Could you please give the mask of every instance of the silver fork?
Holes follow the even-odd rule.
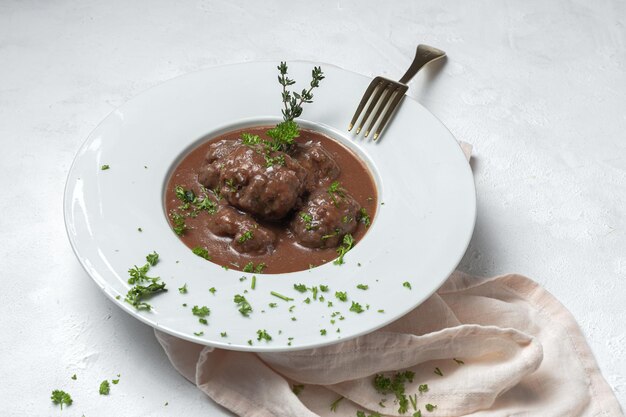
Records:
[[[375,77],[366,90],[350,123],[348,131],[352,130],[365,106],[369,101],[369,105],[355,132],[358,135],[374,110],[377,110],[363,136],[367,137],[381,115],[385,111],[383,116],[374,133],[373,140],[377,140],[380,136],[383,129],[404,97],[408,87],[407,83],[412,79],[423,66],[431,62],[444,57],[446,52],[430,46],[420,44],[417,48],[417,52],[412,64],[404,75],[398,82],[379,76]]]

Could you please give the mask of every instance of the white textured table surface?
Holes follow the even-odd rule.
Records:
[[[112,110],[141,91],[180,74],[221,64],[257,60],[310,60],[331,63],[361,73],[399,78],[412,60],[416,43],[429,43],[447,51],[449,59],[437,76],[425,70],[411,85],[409,92],[443,121],[457,138],[474,144],[474,167],[478,198],[478,217],[473,240],[459,269],[478,275],[492,275],[515,271],[529,276],[547,287],[576,317],[622,407],[626,407],[626,66],[626,4],[622,1],[479,1],[399,1],[392,7],[375,6],[375,1],[266,2],[220,1],[171,2],[155,1],[0,1],[0,188],[1,229],[0,358],[0,415],[23,416],[186,416],[227,415],[171,368],[150,329],[109,303],[77,263],[66,238],[61,207],[65,179],[76,150],[92,129]],[[61,413],[49,400],[51,389],[67,389],[75,404]],[[98,396],[99,382],[122,374],[110,397]]]

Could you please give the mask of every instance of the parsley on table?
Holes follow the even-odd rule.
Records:
[[[436,367],[434,371],[434,373],[440,376],[443,376],[443,374],[439,367]]]
[[[65,405],[70,406],[73,402],[72,398],[71,398],[70,394],[69,394],[62,390],[53,390],[51,395],[51,399],[54,404],[59,404],[62,410],[63,408],[64,403]]]
[[[373,380],[374,387],[379,393],[384,395],[392,393],[395,395],[399,407],[398,412],[403,415],[408,409],[409,401],[405,393],[405,382],[412,382],[415,374],[411,371],[397,372],[392,378],[386,377],[382,374],[376,374]]]
[[[430,404],[426,404],[425,406],[426,410],[430,412],[434,411],[435,407],[436,408],[438,407],[435,405]]]
[[[332,403],[331,402],[330,409],[331,411],[336,412],[337,408],[339,404],[344,398],[345,397],[341,396]]]
[[[454,361],[459,365],[463,365],[464,363],[465,362],[461,360],[456,358],[453,358]]]
[[[418,388],[418,391],[421,393],[426,392],[430,389],[429,388],[427,384],[420,384]]]
[[[109,380],[106,380],[102,381],[99,387],[99,391],[100,395],[109,395],[110,391],[110,385],[108,381]]]

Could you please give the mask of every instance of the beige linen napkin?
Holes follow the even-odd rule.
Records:
[[[215,401],[238,415],[248,417],[273,416],[277,417],[352,416],[362,415],[411,416],[419,409],[423,417],[456,416],[623,416],[618,402],[599,370],[591,351],[571,314],[543,288],[528,278],[513,274],[487,279],[455,272],[437,292],[413,311],[391,324],[370,334],[327,347],[285,353],[259,354],[222,350],[195,344],[155,330],[156,335],[174,367],[185,377]],[[381,372],[388,376],[402,370],[412,370],[415,374],[413,381],[405,385],[406,395],[417,395],[417,409],[410,406],[405,414],[400,414],[394,394],[384,395],[377,392],[372,383],[374,375]],[[460,144],[467,156],[472,151],[468,144]],[[419,384],[428,384],[428,391],[420,393]],[[293,392],[293,385],[301,385],[298,395]],[[331,411],[331,404],[342,397],[341,401]],[[427,412],[426,404],[437,407]]]

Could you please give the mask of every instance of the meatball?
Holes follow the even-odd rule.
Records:
[[[276,238],[275,234],[270,230],[261,226],[249,215],[242,213],[231,207],[222,205],[214,216],[210,216],[208,227],[217,236],[232,238],[231,247],[238,252],[242,253],[259,255],[271,252]]]
[[[320,188],[312,193],[302,208],[296,215],[290,225],[290,229],[299,244],[311,248],[322,248],[335,247],[339,245],[344,235],[355,231],[358,225],[357,218],[360,208],[359,204],[344,189],[338,188],[334,191],[324,188]]]
[[[230,204],[242,210],[266,220],[279,220],[283,218],[296,206],[305,188],[307,173],[297,161],[283,152],[275,152],[267,153],[262,145],[252,146],[240,145],[219,161],[221,167],[219,179],[219,188],[222,195]]]
[[[323,184],[328,183],[339,177],[341,171],[339,166],[330,153],[318,142],[308,142],[304,144],[297,144],[292,155],[309,174],[306,184],[306,190],[311,191]]]
[[[217,187],[219,183],[219,178],[221,165],[220,160],[232,152],[232,151],[239,146],[239,142],[234,140],[230,140],[224,139],[211,144],[205,156],[205,161],[198,173],[198,182],[207,188],[212,189]]]

